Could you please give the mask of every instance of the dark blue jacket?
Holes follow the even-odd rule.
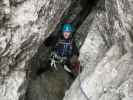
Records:
[[[47,40],[46,38],[45,45],[48,46],[52,46],[54,51],[60,56],[63,57],[71,58],[73,55],[79,56],[79,51],[73,38],[70,37],[69,39],[64,39],[64,37],[62,36],[57,37],[59,36],[50,36]]]

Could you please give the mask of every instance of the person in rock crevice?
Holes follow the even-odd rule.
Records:
[[[54,60],[57,58],[55,57],[60,58],[62,62],[62,58],[63,60],[63,65],[65,66],[63,66],[66,71],[76,76],[79,72],[80,68],[79,59],[78,61],[79,51],[73,38],[72,39],[73,28],[71,24],[68,23],[64,24],[62,29],[62,33],[60,37],[56,36],[50,37],[49,46],[50,44],[53,48],[52,52],[54,52],[54,55],[52,55],[51,64],[53,59]],[[52,63],[51,66],[53,65]],[[55,56],[56,54],[56,57]]]

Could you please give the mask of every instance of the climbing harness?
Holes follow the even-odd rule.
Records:
[[[64,61],[68,59],[65,57],[61,57],[56,54],[56,52],[52,52],[49,59],[50,59],[51,63],[50,61],[51,68],[52,66],[55,70],[59,70],[58,69],[56,65],[60,63],[64,64]]]
[[[55,70],[58,70],[56,65],[57,63],[57,59],[58,57],[56,53],[54,52],[52,52],[50,56],[50,60],[51,62],[50,63],[51,67],[55,68]]]
[[[51,68],[52,66],[55,70],[59,70],[58,69],[56,65],[60,63],[63,64],[64,70],[70,73],[72,73],[71,69],[65,64],[65,61],[68,59],[66,57],[62,57],[58,56],[55,52],[52,52],[51,55],[50,59],[51,63],[50,62]]]

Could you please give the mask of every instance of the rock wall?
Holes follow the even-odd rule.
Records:
[[[96,7],[92,8],[91,13],[86,10],[89,15],[84,21],[84,22],[79,28],[77,32],[76,37],[81,42],[82,46],[80,50],[80,59],[83,70],[81,74],[77,78],[69,90],[67,91],[63,100],[133,100],[133,46],[133,4],[132,0],[95,0],[97,3]],[[73,10],[71,14],[70,9],[66,10],[70,7],[70,4],[75,1],[73,0],[13,0],[1,0],[0,3],[0,100],[24,100],[24,95],[27,88],[30,70],[34,70],[33,66],[28,67],[29,60],[36,54],[38,49],[42,44],[45,39],[54,31],[56,26],[61,20],[62,15],[66,12],[66,14],[70,14],[74,24],[81,23],[85,17],[80,19],[82,12],[83,8],[81,6],[86,5],[86,1],[78,0],[77,7]],[[40,99],[46,98],[43,95],[44,91],[41,86],[47,81],[39,81],[45,79],[49,79],[43,74],[33,82],[32,86],[38,86],[31,89],[31,96],[34,91],[37,93],[31,98],[35,99],[34,96]],[[45,56],[46,51],[43,56],[40,54],[42,58]],[[39,88],[41,91],[33,90]],[[58,92],[63,91],[57,88]],[[62,77],[60,80],[66,81]],[[51,92],[53,92],[51,88],[49,88]],[[77,22],[76,23],[76,19],[79,18]],[[57,82],[58,86],[61,84]],[[37,62],[36,60],[32,65]],[[41,49],[45,51],[45,48]],[[90,0],[89,2],[94,2]],[[59,95],[53,94],[54,95],[58,96]],[[48,73],[50,76],[52,75]]]
[[[21,100],[24,98],[23,96],[27,87],[28,82],[27,81],[27,76],[29,72],[28,68],[27,63],[33,56],[37,51],[38,47],[41,45],[45,38],[47,38],[54,29],[59,22],[62,15],[70,5],[72,1],[68,0],[17,0],[1,0],[0,3],[0,100]]]
[[[132,34],[133,36],[133,4],[132,0],[100,0],[97,7],[96,7],[84,22],[80,28],[79,27],[78,33],[87,34],[87,36],[80,51],[80,58],[83,69],[82,73],[79,76],[68,91],[67,91],[65,96],[63,100],[132,100],[133,98],[133,61],[132,63],[133,57],[133,48],[132,50],[133,43],[132,38],[133,40]],[[93,20],[90,24],[90,16],[93,16]]]

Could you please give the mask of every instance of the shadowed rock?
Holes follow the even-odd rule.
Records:
[[[50,68],[50,69],[42,73],[40,76],[36,77],[36,79],[30,81],[26,97],[26,100],[62,100],[63,96],[64,98],[65,92],[68,88],[69,90],[69,87],[71,84],[73,80],[71,76],[64,70],[62,66],[57,66],[58,70],[53,69],[55,68]]]

